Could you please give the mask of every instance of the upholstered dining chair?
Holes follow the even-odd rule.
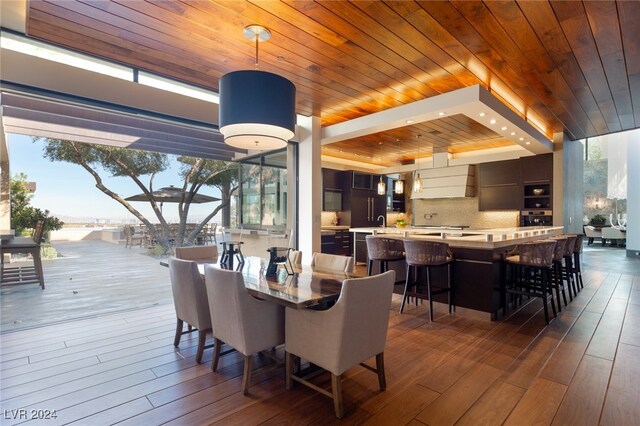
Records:
[[[175,257],[180,259],[196,261],[198,263],[217,263],[218,259],[218,250],[217,246],[212,245],[210,246],[200,246],[178,247],[175,248]]]
[[[300,268],[302,265],[302,251],[295,250],[291,250],[289,253],[289,258],[293,266],[296,267]]]
[[[335,255],[323,253],[316,253],[313,254],[311,265],[316,271],[333,272],[348,272],[350,273],[354,271],[354,260],[352,256]]]
[[[242,387],[244,395],[248,395],[254,354],[274,347],[284,343],[284,307],[271,302],[258,299],[250,295],[245,287],[243,277],[241,272],[219,269],[205,264],[205,280],[211,313],[212,332],[214,337],[214,355],[212,363],[212,370],[216,371],[220,353],[221,344],[225,343],[244,355],[244,369]]]
[[[196,360],[200,364],[204,352],[207,332],[211,330],[211,320],[205,284],[198,269],[197,262],[190,260],[184,260],[172,257],[169,260],[170,278],[177,320],[174,342],[174,346],[178,347],[182,334],[193,332],[192,327],[198,329],[198,346]],[[185,322],[189,327],[187,331],[183,331]]]
[[[335,413],[338,418],[342,418],[344,412],[341,389],[341,376],[348,369],[358,364],[377,373],[379,385],[383,391],[386,387],[386,382],[384,370],[384,354],[393,287],[395,280],[395,271],[388,271],[382,274],[361,278],[348,279],[343,282],[341,293],[334,306],[325,311],[287,308],[285,325],[286,388],[291,389],[294,381],[301,383],[333,399]],[[330,372],[332,379],[332,389],[331,393],[308,382],[305,378],[294,374],[294,354]],[[370,367],[362,362],[374,356],[376,357],[376,368]]]

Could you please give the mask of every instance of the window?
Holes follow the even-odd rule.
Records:
[[[265,228],[285,228],[287,221],[287,205],[288,201],[287,186],[287,165],[286,150],[283,150],[255,157],[242,161],[241,174],[241,215],[240,222],[243,226]]]

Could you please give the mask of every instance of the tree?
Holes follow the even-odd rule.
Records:
[[[81,143],[56,139],[45,139],[44,156],[52,161],[61,161],[79,165],[92,175],[98,189],[119,203],[148,227],[151,238],[168,251],[173,243],[180,246],[193,244],[194,239],[210,219],[216,215],[220,210],[230,203],[231,194],[237,189],[237,163],[180,156],[178,160],[181,164],[180,174],[183,179],[182,189],[185,195],[178,205],[180,222],[177,235],[173,236],[160,208],[159,202],[153,196],[153,182],[156,174],[167,169],[169,165],[168,155],[161,153]],[[116,177],[129,177],[149,199],[150,204],[159,223],[155,225],[125,199],[105,186],[104,182],[97,170],[98,166]],[[215,186],[225,190],[222,195],[222,202],[186,236],[186,223],[191,202],[202,186]],[[141,180],[141,176],[149,176],[148,186]]]
[[[27,185],[27,175],[23,173],[18,173],[12,178],[10,183],[11,187],[10,207],[11,213],[11,227],[20,235],[26,229],[33,229],[38,221],[42,220],[45,233],[62,228],[64,223],[57,218],[50,215],[49,210],[41,210],[30,205],[33,194],[29,189]]]

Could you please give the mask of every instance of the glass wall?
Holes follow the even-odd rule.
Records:
[[[627,209],[627,142],[640,140],[640,131],[634,130],[587,139],[584,143],[584,217],[582,222],[587,223],[599,224],[597,220],[593,221],[594,217],[604,218],[606,225],[624,225]]]
[[[241,210],[240,224],[245,227],[252,228],[285,228],[287,221],[287,161],[286,150],[261,155],[241,162]]]

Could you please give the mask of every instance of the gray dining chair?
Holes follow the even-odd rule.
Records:
[[[200,246],[178,247],[175,248],[175,257],[185,260],[192,260],[198,263],[217,263],[218,259],[218,250],[217,246],[212,245],[210,246]]]
[[[243,393],[248,395],[254,354],[283,344],[285,340],[284,327],[284,307],[271,302],[258,299],[250,295],[245,287],[243,276],[241,272],[220,269],[209,265],[205,265],[205,280],[211,315],[212,332],[214,337],[214,355],[212,363],[212,370],[216,372],[222,343],[227,344],[244,355],[244,368],[242,386]]]
[[[294,381],[301,383],[333,399],[335,413],[338,418],[342,418],[344,412],[342,400],[341,383],[342,373],[358,364],[378,374],[379,387],[383,390],[387,387],[384,369],[384,355],[393,288],[395,280],[395,271],[391,270],[381,274],[363,278],[346,279],[343,283],[340,295],[335,305],[327,310],[295,309],[287,308],[285,326],[286,339],[285,348],[286,370],[286,388],[291,389]],[[332,380],[332,392],[328,392],[294,373],[294,354],[330,372]],[[376,369],[362,363],[367,359],[376,356]]]
[[[211,321],[209,303],[206,292],[206,288],[196,262],[191,260],[184,260],[172,257],[169,260],[169,266],[172,290],[177,321],[174,339],[174,346],[178,346],[183,334],[192,332],[194,326],[198,331],[198,346],[196,360],[200,364],[204,352],[207,332],[211,330]],[[184,322],[188,325],[188,330],[184,332]]]
[[[311,265],[316,271],[335,272],[344,273],[342,272],[352,273],[354,270],[354,258],[350,256],[335,255],[317,252],[313,254]]]

